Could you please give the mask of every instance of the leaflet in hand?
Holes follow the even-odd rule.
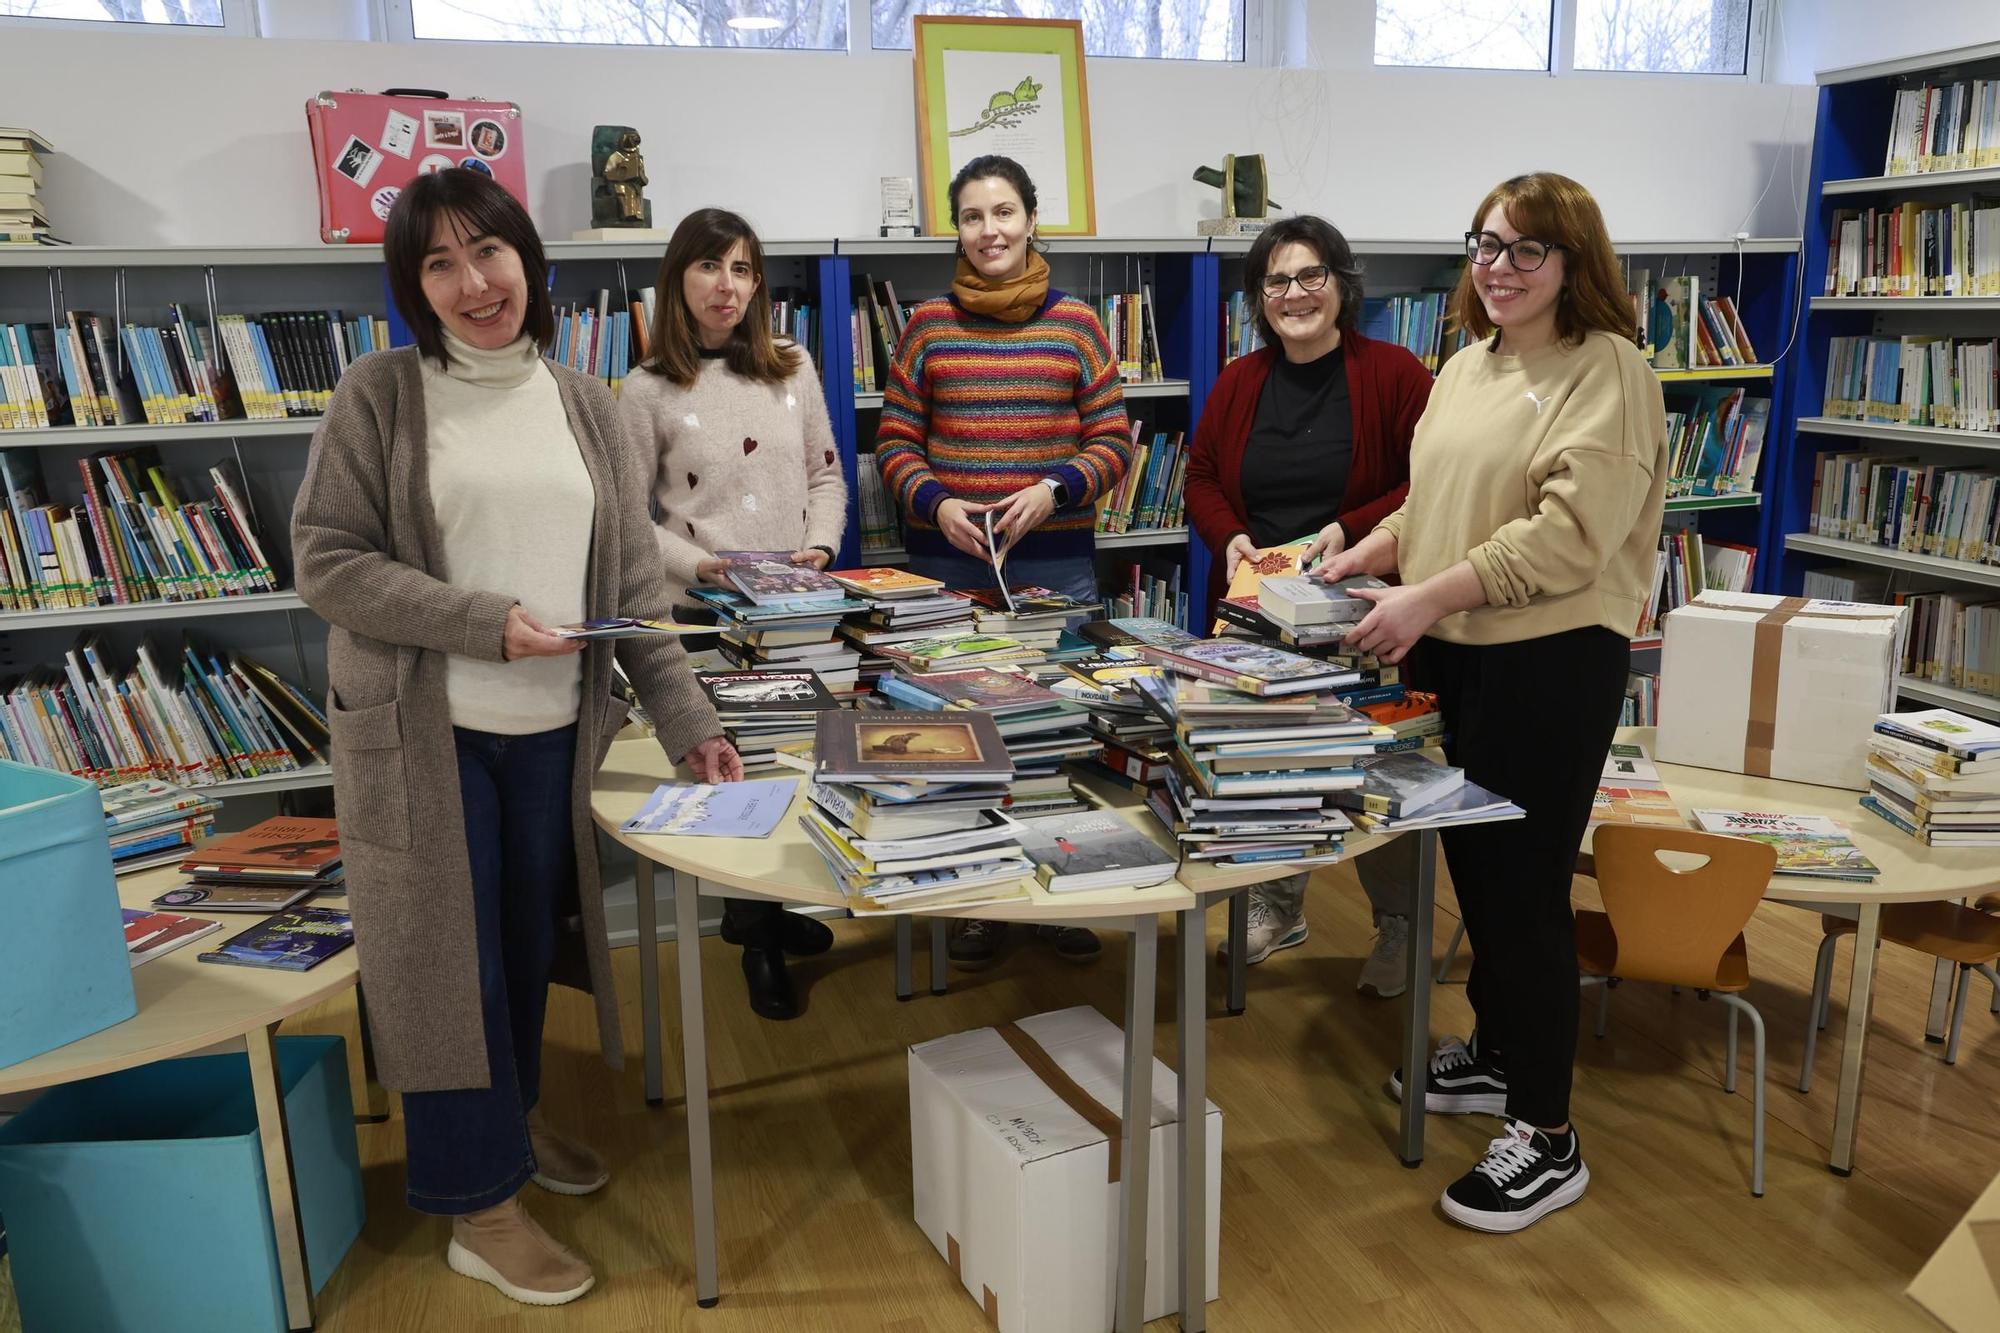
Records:
[[[715,634],[719,632],[716,625],[686,624],[670,621],[631,617],[605,617],[557,627],[553,632],[562,639],[605,640],[666,635]]]
[[[789,807],[799,782],[795,777],[719,784],[666,783],[659,786],[638,813],[621,825],[621,831],[684,836],[763,838],[771,833]]]

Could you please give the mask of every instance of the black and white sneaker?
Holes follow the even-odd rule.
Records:
[[[1455,1037],[1444,1037],[1429,1062],[1426,1086],[1426,1112],[1438,1114],[1506,1114],[1507,1083],[1505,1073],[1498,1065],[1480,1056],[1476,1032],[1471,1046]],[[1400,1102],[1403,1094],[1402,1070],[1398,1068],[1389,1080],[1392,1093]]]
[[[1509,1120],[1502,1136],[1490,1142],[1487,1157],[1448,1188],[1440,1200],[1446,1216],[1464,1226],[1491,1233],[1511,1233],[1525,1229],[1550,1212],[1581,1199],[1589,1183],[1589,1170],[1580,1155],[1579,1138],[1573,1128],[1556,1143],[1547,1133],[1517,1120]]]

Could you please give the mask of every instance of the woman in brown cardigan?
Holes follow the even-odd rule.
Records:
[[[298,590],[328,623],[329,713],[342,852],[383,1083],[404,1093],[409,1203],[454,1219],[449,1264],[527,1304],[559,1304],[585,1294],[595,1279],[588,1264],[535,1226],[516,1196],[529,1180],[560,1194],[591,1193],[609,1178],[596,1156],[550,1132],[538,1112],[542,1024],[552,976],[594,993],[603,1055],[616,1067],[621,1051],[589,799],[592,778],[628,708],[611,693],[612,647],[561,639],[544,626],[615,614],[665,616],[669,607],[646,506],[648,476],[622,437],[612,398],[600,382],[551,365],[540,354],[553,332],[543,249],[525,210],[488,176],[461,168],[416,178],[389,216],[384,250],[393,296],[418,345],[363,357],[345,373],[314,441],[292,522]],[[615,652],[657,725],[660,744],[704,781],[740,779],[741,766],[673,641],[624,640]]]

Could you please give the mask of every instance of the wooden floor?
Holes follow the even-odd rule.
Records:
[[[1398,1110],[1382,1088],[1397,1048],[1400,1004],[1357,995],[1352,983],[1370,938],[1365,901],[1345,867],[1322,871],[1309,903],[1310,940],[1252,970],[1248,1014],[1224,1018],[1211,988],[1210,1095],[1224,1112],[1222,1297],[1208,1308],[1215,1330],[1926,1328],[1901,1289],[2000,1166],[2000,1027],[1978,982],[1958,1067],[1921,1039],[1929,975],[1924,959],[1887,945],[1882,954],[1857,1171],[1844,1181],[1826,1169],[1842,1012],[1837,1003],[1810,1097],[1795,1092],[1817,916],[1766,905],[1750,927],[1755,1002],[1771,1029],[1767,1198],[1749,1196],[1749,1042],[1737,1095],[1722,1093],[1723,1007],[1633,984],[1617,991],[1609,1037],[1581,1036],[1574,1111],[1593,1176],[1587,1199],[1516,1238],[1486,1237],[1448,1224],[1435,1197],[1481,1154],[1497,1120],[1432,1117],[1427,1161],[1407,1171],[1390,1151]],[[669,1007],[668,1105],[645,1108],[639,1074],[636,953],[618,954],[630,1056],[621,1075],[601,1068],[580,998],[560,991],[551,1015],[544,1100],[552,1121],[583,1134],[612,1161],[613,1184],[588,1200],[528,1193],[536,1216],[598,1264],[599,1288],[562,1311],[528,1310],[444,1267],[445,1225],[403,1207],[400,1121],[359,1128],[370,1222],[319,1300],[323,1333],[394,1333],[401,1330],[875,1330],[938,1333],[986,1326],[911,1220],[905,1047],[914,1041],[1081,1002],[1120,1015],[1124,943],[1110,940],[1098,965],[1070,968],[1025,941],[994,971],[955,978],[950,996],[894,1002],[889,927],[847,921],[830,956],[796,966],[809,1009],[793,1024],[764,1023],[748,1013],[734,948],[705,941],[724,1299],[714,1311],[693,1306],[679,1054]],[[1464,1032],[1469,1021],[1461,987],[1438,989],[1434,1032]],[[352,1033],[350,1003],[312,1013],[297,1029]],[[1162,984],[1158,1053],[1173,1062],[1172,997]],[[19,1327],[0,1267],[0,1331]],[[663,992],[674,996],[673,949],[662,949]],[[1455,924],[1446,898],[1435,952]],[[1208,919],[1211,949],[1225,927],[1220,909]],[[1845,988],[1849,946],[1843,943],[1835,994]]]

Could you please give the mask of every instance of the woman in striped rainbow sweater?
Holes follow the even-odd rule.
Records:
[[[960,255],[950,294],[924,302],[912,312],[890,370],[875,457],[886,486],[904,512],[911,570],[959,589],[991,587],[995,582],[981,516],[991,511],[1009,585],[1038,585],[1094,604],[1098,599],[1093,563],[1095,501],[1121,481],[1129,462],[1130,442],[1119,370],[1091,306],[1050,286],[1048,264],[1033,247],[1038,197],[1028,174],[1010,158],[983,155],[964,165],[950,185],[950,208],[958,226]],[[1006,933],[1005,923],[966,919],[949,942],[949,957],[961,967],[980,967],[995,961]],[[1085,927],[1036,927],[1066,961],[1088,962],[1101,952],[1096,936]]]
[[[959,230],[960,256],[950,294],[924,302],[912,312],[889,374],[875,456],[885,484],[905,514],[910,569],[959,589],[994,585],[981,515],[992,510],[1010,585],[1037,584],[1093,603],[1098,599],[1093,569],[1095,501],[1123,479],[1131,443],[1117,366],[1090,305],[1050,287],[1048,263],[1033,247],[1037,191],[1021,166],[1006,157],[983,156],[965,165],[950,186],[950,205]]]

